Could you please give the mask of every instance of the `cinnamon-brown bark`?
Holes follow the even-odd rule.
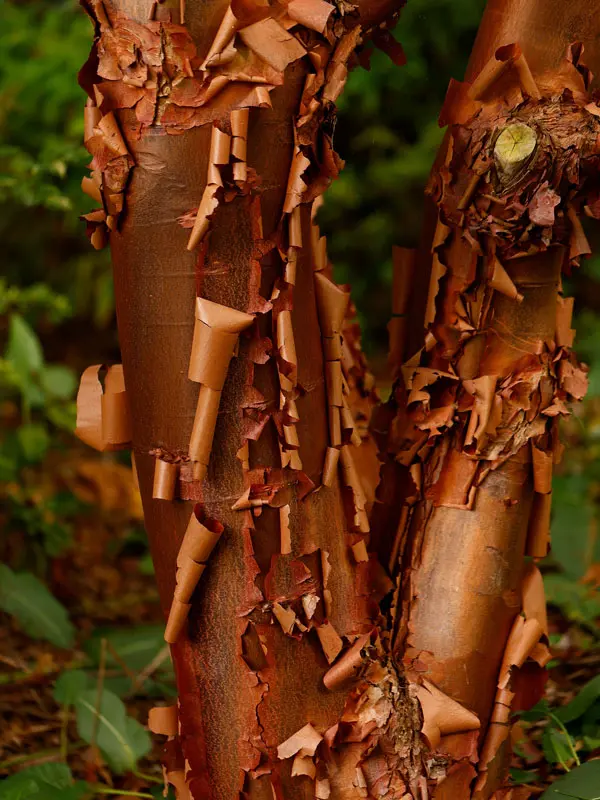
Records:
[[[114,267],[117,312],[134,453],[153,559],[175,665],[179,695],[177,735],[155,714],[153,730],[166,735],[164,769],[180,798],[268,798],[357,797],[356,756],[347,769],[344,738],[356,720],[338,728],[347,701],[348,683],[322,680],[330,665],[363,634],[365,647],[389,580],[367,553],[369,508],[378,464],[367,430],[372,388],[354,335],[328,323],[329,306],[316,296],[320,290],[347,305],[347,296],[333,285],[317,227],[311,222],[311,204],[339,169],[330,139],[335,99],[369,25],[393,14],[395,4],[379,5],[364,22],[356,11],[345,16],[323,2],[310,3],[308,11],[327,16],[326,26],[297,24],[281,6],[232,5],[237,17],[235,61],[204,67],[229,5],[222,2],[156,3],[90,0],[85,4],[96,26],[96,47],[81,76],[88,93],[86,143],[93,157],[89,191],[103,206],[86,218],[94,246],[109,238]],[[209,333],[194,316],[195,296],[216,303],[218,314],[246,313],[255,319],[240,335],[220,396],[210,355],[198,343],[199,379],[187,377],[195,328],[224,349],[228,333]],[[208,469],[191,450],[199,387],[219,405]],[[245,177],[238,172],[239,155],[213,158],[212,139],[236,134],[233,111],[249,107]],[[263,59],[248,27],[272,19],[281,21],[278,35],[293,56],[270,44]],[[319,741],[311,747],[310,735],[298,746],[278,747],[308,724]],[[207,234],[196,235],[205,191],[211,204]],[[207,417],[200,418],[199,448],[207,442]],[[210,94],[226,72],[225,88]],[[374,727],[384,729],[389,712]],[[368,742],[349,749],[363,753]],[[299,162],[295,183],[289,176]]]
[[[386,3],[364,4],[345,14],[322,0],[296,0],[284,5],[86,0],[96,27],[96,45],[81,79],[90,97],[86,111],[86,144],[93,157],[87,191],[102,206],[86,216],[93,245],[111,241],[130,433],[119,369],[107,372],[103,388],[94,369],[82,385],[80,434],[110,450],[131,439],[179,690],[179,708],[153,714],[150,726],[165,737],[165,774],[182,798],[423,798],[500,797],[506,775],[510,710],[538,696],[548,655],[539,571],[523,559],[546,553],[552,461],[559,455],[556,420],[585,389],[585,375],[571,354],[570,305],[560,292],[560,272],[587,252],[579,214],[597,215],[598,118],[580,45],[565,49],[589,17],[560,8],[562,31],[543,34],[540,3],[496,1],[488,6],[465,86],[452,86],[442,115],[453,127],[432,176],[432,243],[419,258],[410,302],[396,297],[395,359],[417,339],[403,320],[421,303],[426,315],[424,347],[402,367],[394,402],[373,425],[386,461],[369,532],[378,465],[368,427],[374,396],[355,329],[348,322],[348,293],[333,283],[323,241],[313,220],[314,202],[340,168],[331,143],[335,100],[367,34],[401,60],[379,24],[396,10]],[[524,138],[515,152],[506,136]],[[414,262],[400,255],[400,270]]]
[[[478,717],[480,728],[449,736],[450,730],[429,723],[426,704],[423,731],[433,752],[432,786],[435,798],[503,798],[510,753],[510,712],[534,703],[543,689],[544,667],[548,659],[543,589],[535,561],[547,553],[552,464],[560,457],[557,423],[571,400],[583,397],[587,378],[571,352],[570,302],[562,296],[560,277],[589,252],[579,217],[597,215],[598,121],[589,68],[598,67],[598,3],[541,3],[536,0],[489,0],[464,84],[452,83],[440,119],[451,126],[433,170],[429,188],[432,212],[416,264],[411,305],[425,310],[424,345],[402,368],[395,394],[396,417],[389,422],[388,458],[379,492],[376,541],[382,557],[398,577],[394,630],[394,652],[414,683],[428,682]],[[416,317],[411,317],[407,348],[419,340]],[[399,256],[397,270],[404,275],[408,259]],[[401,493],[405,501],[396,506],[388,500]]]

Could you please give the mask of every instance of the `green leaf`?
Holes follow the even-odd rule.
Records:
[[[567,765],[573,758],[573,743],[568,736],[562,731],[549,725],[544,730],[542,738],[542,747],[546,760],[550,763],[557,763],[563,765]]]
[[[536,782],[538,778],[538,773],[535,771],[531,771],[514,768],[510,768],[510,773],[511,781],[515,784],[524,785]]]
[[[136,690],[133,695],[148,698],[167,699],[172,697],[177,698],[177,692],[172,682],[168,683],[148,678]],[[124,675],[119,675],[107,676],[104,683],[105,687],[122,699],[131,697],[132,686],[133,684],[132,679]],[[174,677],[165,676],[166,680],[172,681]]]
[[[50,445],[50,438],[46,427],[40,423],[30,423],[21,425],[17,430],[17,438],[25,461],[29,463],[40,463],[44,458]]]
[[[59,647],[70,648],[74,644],[75,630],[64,607],[35,576],[29,573],[14,573],[9,567],[0,564],[0,608],[16,617],[24,631],[33,638],[46,640]]]
[[[26,776],[22,778],[20,777],[22,773],[18,773],[15,775],[11,776],[0,783],[0,800],[28,800],[28,798],[39,797],[39,785],[34,781]]]
[[[547,602],[560,608],[569,621],[578,623],[595,624],[595,620],[600,616],[600,594],[588,586],[576,582],[563,575],[553,574],[544,575],[544,583]]]
[[[49,396],[59,399],[69,399],[73,396],[77,386],[77,381],[73,370],[65,366],[59,365],[49,365],[42,368],[40,375],[40,380],[42,388]]]
[[[576,798],[576,800],[600,800],[600,760],[593,760],[583,764],[557,780],[545,791],[539,800],[565,800],[565,798]]]
[[[89,785],[84,782],[73,783],[71,771],[66,764],[58,763],[48,763],[27,768],[3,780],[0,784],[0,800],[27,800],[31,798],[37,800],[78,800],[88,794],[90,790]]]
[[[103,691],[99,710],[96,709],[97,695],[95,688],[80,694],[75,705],[78,731],[81,738],[88,743],[92,743],[94,728],[96,724],[96,743],[110,767],[117,773],[134,770],[138,759],[147,754],[151,748],[151,742],[147,731],[133,718],[127,717],[125,706],[119,698],[107,689]]]
[[[48,405],[45,409],[45,413],[48,420],[57,427],[70,433],[74,432],[76,425],[76,404],[73,402],[66,403]]]
[[[554,711],[554,715],[564,723],[569,723],[581,717],[600,697],[600,675],[597,675],[582,688],[573,700],[566,705]]]
[[[10,318],[6,359],[11,362],[16,370],[23,375],[28,375],[39,372],[43,365],[43,351],[38,337],[23,317],[13,312]]]
[[[146,553],[138,560],[138,567],[140,574],[147,576],[153,576],[155,573],[153,561],[150,553]]]
[[[90,679],[87,673],[81,670],[69,670],[61,674],[56,680],[53,695],[56,702],[64,706],[74,706],[79,696],[90,687]]]
[[[600,702],[595,702],[584,714],[580,720],[581,730],[581,737],[585,750],[592,751],[600,747]]]
[[[517,712],[518,717],[524,721],[529,722],[535,722],[543,720],[547,718],[550,711],[549,705],[545,699],[542,699],[532,708],[528,710]]]
[[[15,431],[10,431],[5,435],[0,443],[0,482],[8,482],[17,480],[19,470],[22,465],[22,451]]]
[[[106,638],[130,670],[135,673],[139,672],[153,660],[160,650],[165,647],[164,636],[164,629],[158,625],[142,625],[131,627],[109,628],[96,629],[93,635],[84,643],[84,651],[98,664],[102,638]],[[118,663],[109,651],[107,657],[107,665],[112,666],[118,665]],[[162,672],[171,670],[170,658],[163,662]]]
[[[170,784],[168,788],[168,793],[166,799],[164,797],[164,791],[163,787],[154,787],[150,789],[150,794],[157,800],[176,800],[176,796],[174,792],[173,788]]]
[[[553,500],[551,534],[552,545],[551,550],[552,558],[558,562],[568,577],[577,580],[584,575],[588,567],[588,555],[594,510],[589,491],[589,478],[583,475],[569,475],[565,476],[556,476],[553,481]]]

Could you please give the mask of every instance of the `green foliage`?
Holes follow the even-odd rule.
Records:
[[[74,783],[71,771],[66,764],[56,763],[50,763],[33,766],[22,770],[6,779],[0,783],[0,800],[79,800],[89,795],[90,789],[88,784],[81,781]]]
[[[564,800],[568,798],[579,800],[600,800],[600,760],[594,760],[586,763],[559,779],[545,791],[539,800]]]
[[[96,629],[90,638],[84,643],[83,648],[93,664],[99,664],[102,639],[106,639],[110,646],[106,659],[107,667],[124,667],[132,674],[137,676],[165,650],[164,627],[157,625],[142,625],[133,627]],[[149,677],[137,686],[137,691],[151,697],[165,697],[174,696],[174,674],[171,660],[165,652],[165,657],[153,673],[153,678]],[[131,696],[133,681],[125,675],[118,675],[106,679],[106,685],[116,694],[121,697]]]
[[[55,701],[66,708],[75,707],[78,735],[87,743],[96,743],[109,766],[117,773],[136,770],[137,761],[149,752],[151,745],[148,733],[136,720],[127,715],[125,707],[119,697],[106,686],[106,679],[98,702],[98,689],[94,688],[91,675],[80,669],[63,672],[56,681],[53,694]]]
[[[573,622],[581,624],[585,627],[596,628],[595,622],[600,616],[600,597],[594,588],[574,581],[566,576],[555,573],[551,573],[544,576],[544,581],[547,602],[560,608],[567,619]]]
[[[380,51],[372,54],[370,71],[359,69],[352,71],[340,100],[334,144],[347,164],[340,177],[328,191],[319,218],[339,280],[351,283],[363,326],[366,350],[373,352],[387,347],[386,324],[390,314],[391,248],[394,243],[413,247],[419,239],[424,205],[423,190],[438,146],[444,135],[437,122],[450,77],[462,79],[485,0],[410,0],[402,12],[394,34],[405,50],[408,64],[399,69]]]
[[[117,628],[105,628],[97,629],[84,645],[84,649],[94,663],[98,663],[100,654],[101,640],[106,639],[111,645],[114,652],[119,658],[132,672],[136,673],[144,669],[165,646],[164,635],[164,628],[158,625],[144,625],[135,627]],[[118,664],[112,651],[107,656],[107,666]]]
[[[555,475],[553,483],[552,550],[552,556],[560,565],[565,574],[570,578],[576,580],[582,577],[594,561],[600,559],[600,550],[591,539],[592,523],[597,511],[591,496],[591,475],[586,474]]]
[[[68,648],[73,647],[75,630],[64,607],[35,576],[29,573],[15,573],[5,565],[0,565],[0,608],[16,618],[25,632],[33,638],[46,640],[59,647]]]
[[[47,498],[40,497],[39,492],[14,484],[11,493],[6,496],[5,501],[9,524],[11,528],[25,532],[29,544],[38,548],[39,564],[45,563],[45,556],[53,557],[62,554],[72,542],[73,534],[73,519],[87,507],[69,492],[59,492]],[[10,461],[11,469],[16,461]],[[20,433],[25,426],[18,429]]]
[[[109,766],[117,774],[135,770],[138,760],[150,751],[151,745],[149,734],[136,720],[128,716],[124,705],[120,699],[110,691],[105,689],[102,693],[99,707],[96,688],[81,692],[77,696],[75,706],[78,732],[82,739],[88,743],[96,743]]]
[[[566,705],[556,710],[555,715],[559,720],[565,724],[571,723],[583,717],[590,708],[600,702],[600,674],[586,684],[572,701]]]
[[[70,707],[75,705],[80,694],[81,694],[90,687],[90,678],[87,673],[82,670],[75,669],[63,672],[56,680],[53,695],[56,702],[63,706]]]
[[[559,764],[566,769],[567,763],[571,761],[574,754],[573,743],[568,733],[553,726],[549,725],[544,731],[542,737],[542,747],[546,760],[551,764]]]
[[[72,313],[70,304],[65,296],[55,293],[47,284],[39,283],[24,287],[13,285],[8,285],[4,279],[0,278],[0,315],[4,316],[14,311],[19,311],[28,318],[33,316],[37,318],[44,317],[53,324],[57,324],[68,318]]]
[[[512,783],[519,785],[525,785],[535,783],[538,779],[538,775],[537,771],[533,771],[511,768],[510,771],[510,776]]]
[[[570,702],[560,708],[551,708],[546,700],[540,701],[532,710],[518,714],[520,718],[526,724],[544,724],[541,742],[544,755],[549,764],[558,764],[566,771],[581,764],[580,754],[592,754],[600,744],[600,675],[587,683]],[[514,770],[512,774],[513,781],[517,783],[529,783],[532,774],[521,770]]]
[[[63,427],[62,423],[68,419],[64,414],[56,413],[57,409],[65,411],[74,395],[77,383],[74,371],[63,365],[46,365],[42,347],[39,337],[21,314],[14,312],[9,317],[8,337],[3,359],[0,363],[0,393],[6,397],[19,397],[24,423],[30,423],[33,409],[39,409],[46,419],[58,427]],[[25,434],[25,443],[31,445],[23,450],[27,461],[41,460],[45,452],[41,445],[40,426]],[[66,423],[71,431],[74,426],[74,417]],[[32,447],[34,452],[33,458],[31,454]]]
[[[52,446],[58,444],[60,431],[65,430],[71,433],[74,427],[75,413],[74,397],[77,381],[73,369],[59,364],[47,364],[40,339],[25,315],[31,319],[62,320],[69,314],[69,305],[65,298],[53,292],[47,287],[31,286],[29,291],[7,286],[0,281],[0,291],[6,290],[0,305],[0,309],[8,314],[8,330],[4,355],[0,362],[0,399],[20,409],[19,425],[6,430],[0,438],[0,481],[5,483],[0,495],[6,509],[8,528],[25,530],[33,543],[40,548],[38,562],[43,563],[45,555],[54,556],[63,551],[72,539],[69,518],[82,508],[69,493],[62,492],[50,497],[43,496],[36,488],[31,489],[23,475],[27,470],[43,463]]]
[[[2,5],[2,35],[0,43],[0,196],[0,226],[6,275],[10,285],[27,287],[44,282],[68,297],[75,311],[94,316],[97,297],[101,294],[104,325],[111,318],[113,306],[111,299],[107,317],[106,290],[109,267],[107,254],[93,252],[88,245],[77,217],[91,208],[91,202],[81,193],[80,182],[89,156],[82,145],[84,96],[76,81],[78,70],[89,52],[92,29],[77,0],[58,0],[50,5],[38,1],[22,2],[3,0]]]

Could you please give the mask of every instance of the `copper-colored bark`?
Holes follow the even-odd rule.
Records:
[[[557,415],[567,412],[566,400],[582,396],[587,381],[569,351],[573,334],[562,335],[566,302],[560,292],[560,273],[589,252],[577,214],[596,215],[598,122],[591,101],[589,67],[599,66],[597,3],[541,3],[536,0],[489,0],[464,83],[451,85],[441,118],[451,126],[433,170],[430,184],[431,206],[412,291],[412,303],[425,309],[425,348],[407,362],[396,390],[397,418],[386,423],[391,434],[384,446],[393,456],[382,472],[376,541],[380,554],[399,575],[394,650],[411,680],[428,679],[452,699],[476,713],[482,725],[478,736],[467,732],[429,743],[447,774],[433,792],[435,798],[495,798],[507,776],[509,713],[538,699],[548,655],[543,630],[523,598],[525,556],[543,557],[547,547],[552,457],[558,458]],[[516,163],[514,178],[494,150],[499,132],[522,123],[536,142],[533,155]],[[416,317],[412,318],[407,347],[422,347]],[[400,493],[405,502],[394,512],[392,498]],[[575,151],[576,171],[566,167]],[[382,533],[396,530],[394,541]]]
[[[110,239],[134,456],[179,689],[177,731],[170,711],[164,760],[167,776],[180,797],[267,800],[385,798],[490,798],[505,780],[509,709],[535,695],[547,656],[540,573],[524,564],[524,554],[539,558],[546,550],[552,460],[558,453],[555,418],[585,389],[585,376],[572,355],[568,303],[560,293],[560,268],[588,252],[578,215],[600,211],[596,183],[598,122],[580,46],[563,51],[590,17],[563,9],[545,36],[540,2],[492,0],[468,72],[475,87],[453,86],[442,115],[454,125],[433,172],[430,243],[420,255],[410,305],[404,296],[393,308],[399,316],[422,305],[426,313],[425,347],[402,368],[394,405],[382,411],[373,428],[386,456],[370,540],[368,513],[373,503],[378,465],[368,425],[375,398],[356,331],[344,318],[348,294],[333,284],[323,241],[312,218],[316,199],[340,169],[330,139],[332,114],[355,51],[368,33],[399,62],[402,57],[380,25],[401,3],[359,3],[357,15],[342,14],[322,0],[291,8],[239,2],[84,0],[96,26],[96,48],[81,77],[89,95],[85,139],[94,161],[85,189],[102,207],[85,216],[94,247]],[[511,166],[511,151],[495,158],[496,133],[518,122],[536,138],[536,153]],[[392,325],[395,365],[422,336]],[[216,303],[208,317],[195,319],[195,297]],[[103,431],[105,402],[89,424]],[[220,330],[212,312],[237,319]]]
[[[377,464],[367,430],[371,392],[355,341],[349,337],[342,357],[348,396],[338,444],[330,436],[322,332],[318,319],[314,270],[329,271],[311,221],[311,203],[337,171],[326,128],[351,55],[360,40],[360,18],[337,15],[325,37],[301,28],[302,42],[316,49],[315,61],[294,56],[283,73],[250,56],[244,69],[268,78],[263,95],[251,94],[254,85],[234,80],[213,99],[201,101],[202,67],[228,4],[185,2],[185,28],[179,26],[180,2],[152,4],[135,0],[85,3],[97,26],[99,65],[92,58],[81,78],[90,95],[87,144],[94,157],[95,198],[102,192],[104,210],[87,216],[95,247],[109,231],[120,339],[133,431],[133,448],[160,596],[168,626],[179,691],[179,734],[166,742],[165,761],[168,776],[182,798],[190,791],[194,798],[311,798],[330,787],[324,745],[304,763],[278,756],[277,747],[309,723],[334,746],[349,687],[328,691],[322,678],[341,649],[372,628],[378,597],[390,587],[366,555],[364,515],[355,527],[358,504],[372,501],[372,487],[348,483],[349,464],[364,462],[372,474]],[[188,378],[196,294],[221,305],[257,316],[253,327],[240,335],[238,356],[231,360],[222,393],[206,480],[187,455],[200,385]],[[250,106],[245,171],[234,170],[235,188],[227,169],[227,155],[209,163],[213,124],[230,134],[230,105]],[[189,520],[223,534],[204,564],[178,553]],[[189,240],[189,227],[207,182],[214,186],[210,233]],[[313,145],[320,161],[304,199],[302,183],[288,184],[291,166],[299,164],[298,178],[306,168],[302,160]],[[320,485],[327,447],[345,445],[337,476],[328,487]],[[323,99],[307,83],[307,76],[332,57]],[[308,102],[316,101],[303,131],[297,122]],[[243,42],[260,49],[262,33],[242,36]],[[240,4],[233,8],[241,16],[257,12]],[[350,771],[344,795],[355,796]],[[110,120],[113,140],[98,126]],[[290,48],[303,52],[297,39],[289,38]],[[400,4],[388,3],[387,16]],[[297,415],[293,426],[285,415]]]

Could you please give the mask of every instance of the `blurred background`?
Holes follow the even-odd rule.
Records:
[[[0,714],[6,721],[0,732],[0,775],[13,776],[0,783],[0,798],[127,796],[158,797],[163,789],[158,759],[143,728],[149,706],[174,692],[138,499],[126,456],[94,454],[73,438],[76,389],[80,372],[89,364],[120,361],[108,251],[92,251],[78,216],[90,208],[79,186],[89,156],[82,146],[84,97],[75,77],[89,50],[93,28],[74,0],[0,0],[0,234],[4,267],[0,285],[0,522],[2,526],[0,578]],[[419,235],[424,184],[442,135],[436,121],[449,79],[462,77],[485,0],[410,0],[395,33],[406,51],[407,65],[398,69],[380,52],[373,54],[370,71],[355,70],[340,102],[335,144],[348,166],[328,193],[319,219],[340,281],[350,283],[363,327],[365,348],[378,373],[385,362],[390,298],[392,244],[415,245]],[[553,660],[547,700],[522,720],[513,779],[539,788],[600,752],[599,615],[600,546],[597,533],[600,492],[600,257],[593,257],[567,284],[576,299],[577,352],[590,366],[590,393],[563,428],[567,451],[554,483],[553,551],[543,570],[551,609]]]

